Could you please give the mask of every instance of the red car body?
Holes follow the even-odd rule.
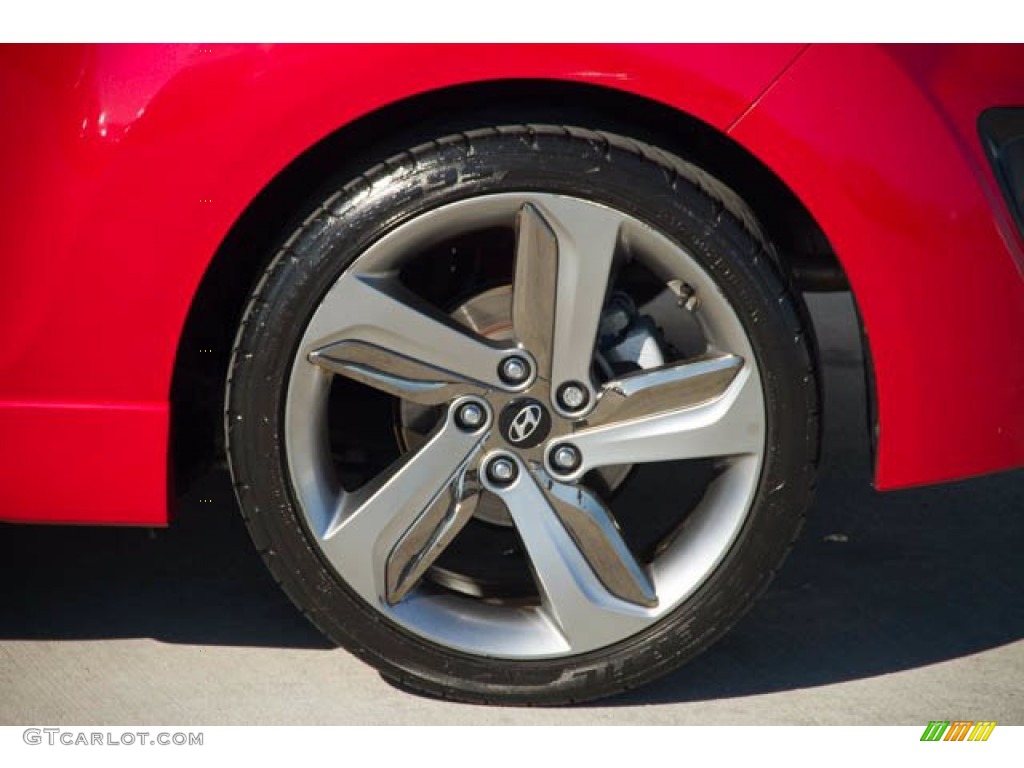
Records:
[[[826,237],[856,299],[873,368],[877,428],[875,483],[883,489],[948,480],[1024,465],[1024,244],[978,137],[977,118],[987,107],[1024,105],[1024,48],[1000,46],[696,46],[590,45],[498,46],[0,46],[0,203],[0,520],[161,525],[168,521],[171,492],[171,388],[189,309],[208,269],[232,228],[259,195],[295,160],[345,127],[394,104],[472,83],[565,82],[641,97],[699,121],[754,156],[794,194]]]

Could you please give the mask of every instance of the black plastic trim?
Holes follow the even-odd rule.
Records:
[[[996,107],[985,110],[978,119],[978,130],[984,148],[992,165],[994,173],[1019,230],[1024,237],[1024,107]]]

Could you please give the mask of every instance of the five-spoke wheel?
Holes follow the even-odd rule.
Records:
[[[633,217],[593,202],[548,193],[486,195],[433,209],[395,229],[361,254],[324,296],[300,340],[286,400],[286,446],[305,518],[332,567],[369,603],[413,632],[462,650],[517,659],[587,651],[625,639],[658,620],[693,590],[729,548],[752,497],[764,442],[764,415],[758,369],[740,322],[703,271],[685,251]],[[460,326],[400,281],[402,267],[442,239],[450,240],[492,222],[515,232],[509,338],[497,342]],[[719,492],[694,511],[694,522],[652,561],[644,563],[632,552],[605,500],[586,485],[586,473],[604,467],[710,457],[724,460]],[[353,491],[333,484],[321,439],[332,375],[344,376],[402,400],[445,411],[426,441]],[[420,588],[435,562],[473,516],[484,491],[495,495],[507,509],[535,575],[539,600],[532,606],[503,607]],[[706,345],[697,355],[601,381],[597,364],[600,325],[616,274],[628,259],[665,278],[663,288],[646,303],[663,304],[658,315],[667,323],[699,324]],[[695,312],[672,302],[674,280],[686,285],[699,302]]]
[[[287,241],[251,306],[235,352],[228,410],[229,450],[239,496],[257,542],[273,548],[270,564],[291,594],[328,633],[411,686],[466,698],[543,702],[600,695],[662,672],[705,645],[742,611],[785,551],[802,514],[812,475],[785,478],[797,487],[779,496],[778,474],[813,465],[816,385],[808,347],[799,337],[800,308],[779,282],[759,234],[748,230],[694,169],[664,153],[611,137],[526,127],[459,137],[401,158],[350,185]],[[453,152],[462,157],[454,180],[428,190],[426,181],[453,164]],[[776,500],[794,507],[773,513],[765,475],[775,480]],[[681,626],[709,626],[697,636]]]

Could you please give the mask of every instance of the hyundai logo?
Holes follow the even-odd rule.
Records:
[[[540,404],[528,404],[522,408],[514,418],[509,429],[509,441],[518,444],[527,440],[536,430],[540,424],[543,413]]]
[[[522,398],[511,403],[504,409],[499,421],[501,430],[506,441],[517,448],[531,448],[537,445],[546,438],[550,430],[550,417],[543,405],[539,402],[531,398]]]

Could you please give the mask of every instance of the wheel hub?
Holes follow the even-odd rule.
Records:
[[[537,380],[527,391],[511,401],[505,396],[484,396],[498,414],[498,439],[495,446],[512,452],[525,461],[539,461],[543,453],[533,450],[548,440],[557,425],[563,432],[569,421],[555,412],[545,399],[551,396],[546,382]],[[477,294],[460,304],[450,315],[457,323],[496,343],[512,340],[512,285],[502,285]],[[442,416],[440,409],[424,407],[411,401],[400,401],[395,429],[400,448],[405,452],[418,450],[425,444],[427,436]],[[512,439],[509,430],[512,422],[526,403],[538,404],[542,410],[541,421],[534,432],[518,442]],[[485,494],[478,505],[474,518],[495,525],[510,528],[512,521],[503,503],[495,495]],[[612,493],[620,488],[631,472],[633,466],[624,464],[594,470],[595,479],[605,491]],[[598,354],[597,367],[603,369],[610,367]],[[446,584],[455,583],[445,579]]]

